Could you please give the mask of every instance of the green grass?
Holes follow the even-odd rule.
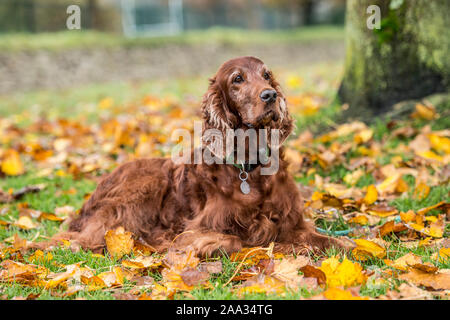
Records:
[[[50,33],[29,34],[25,33],[0,34],[0,52],[9,51],[13,52],[27,50],[31,51],[44,49],[53,51],[86,48],[143,47],[158,47],[168,45],[200,45],[204,44],[213,45],[265,44],[269,41],[274,44],[279,43],[306,42],[321,40],[344,40],[344,28],[340,26],[315,26],[288,30],[262,31],[217,27],[204,30],[187,31],[177,35],[145,38],[126,38],[120,35],[89,31],[66,31]]]

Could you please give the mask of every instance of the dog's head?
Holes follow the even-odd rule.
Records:
[[[285,98],[278,83],[269,69],[260,59],[253,57],[240,57],[225,62],[219,69],[214,77],[210,80],[210,84],[207,93],[203,96],[202,111],[205,122],[206,129],[214,128],[224,132],[228,129],[244,129],[253,128],[279,129],[279,146],[287,138],[294,128],[293,121],[288,112]]]

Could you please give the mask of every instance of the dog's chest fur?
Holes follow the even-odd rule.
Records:
[[[283,169],[277,174],[269,176],[261,175],[259,168],[250,173],[247,181],[250,187],[250,194],[243,194],[240,188],[239,170],[232,166],[222,166],[218,169],[203,170],[204,168],[191,169],[186,178],[191,177],[191,182],[196,176],[197,186],[193,188],[199,193],[203,193],[203,197],[190,197],[193,201],[190,206],[192,211],[192,219],[187,222],[188,229],[198,229],[207,228],[214,231],[238,236],[250,245],[258,245],[275,240],[286,225],[280,223],[290,211],[293,201],[296,201],[295,192],[296,186],[286,182],[286,173]],[[197,170],[202,170],[202,178],[198,179],[200,174]]]

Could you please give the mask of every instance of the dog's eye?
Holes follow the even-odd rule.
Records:
[[[264,76],[263,74],[264,79],[269,80],[270,78],[270,74],[268,72],[264,72]]]
[[[233,83],[239,83],[243,82],[243,80],[242,76],[239,75],[237,76],[233,79]]]

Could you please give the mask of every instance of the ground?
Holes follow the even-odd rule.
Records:
[[[448,299],[450,262],[449,255],[449,160],[450,150],[448,109],[435,108],[425,101],[417,104],[414,114],[397,120],[379,119],[368,125],[358,122],[335,124],[336,117],[345,107],[334,99],[342,72],[342,61],[335,60],[287,68],[278,67],[275,72],[288,96],[288,105],[297,122],[297,131],[286,144],[292,172],[305,198],[306,216],[314,221],[321,232],[352,239],[357,246],[350,254],[332,250],[320,254],[306,253],[294,257],[281,255],[268,248],[247,249],[237,255],[201,261],[186,252],[152,253],[150,248],[137,244],[126,230],[111,230],[107,235],[108,250],[102,255],[74,249],[68,241],[47,252],[28,250],[30,242],[44,241],[66,226],[63,220],[75,213],[94,189],[100,177],[125,161],[141,157],[170,156],[172,130],[181,127],[190,129],[198,116],[199,102],[206,89],[208,75],[127,83],[119,82],[80,86],[75,89],[34,91],[3,96],[1,101],[0,136],[0,261],[0,298],[59,299],[302,299],[307,298]]]

